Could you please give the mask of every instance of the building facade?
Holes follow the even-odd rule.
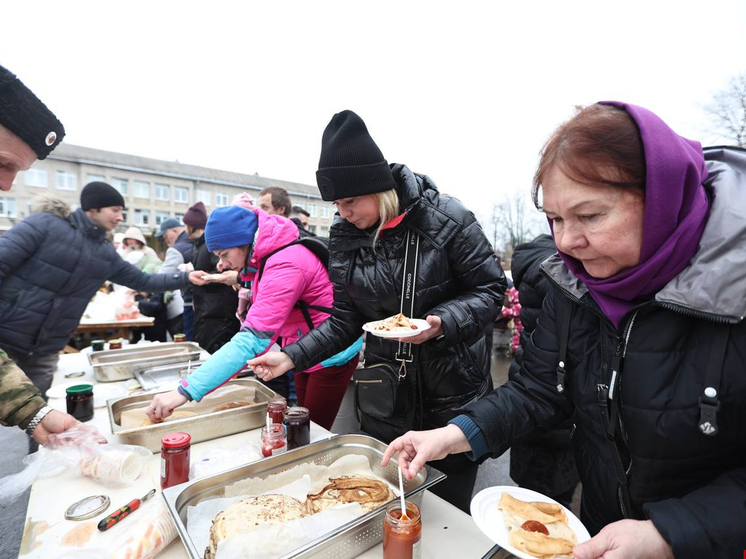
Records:
[[[236,194],[247,192],[257,199],[261,190],[269,186],[280,186],[288,192],[293,204],[304,208],[310,213],[309,230],[326,237],[334,214],[334,207],[321,199],[318,189],[314,186],[250,175],[106,151],[62,143],[46,160],[36,162],[28,171],[19,173],[11,191],[0,192],[0,233],[6,231],[15,223],[31,213],[35,195],[46,195],[61,199],[74,209],[79,207],[81,189],[91,181],[104,181],[122,192],[126,204],[125,221],[116,229],[120,232],[133,225],[138,226],[146,236],[154,234],[164,219],[171,217],[181,218],[192,204],[202,200],[209,214],[216,207],[229,205]]]

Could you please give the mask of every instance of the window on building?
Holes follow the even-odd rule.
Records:
[[[169,213],[164,211],[156,211],[155,216],[155,224],[156,226],[160,226],[162,222],[170,217]]]
[[[183,213],[175,213],[175,218],[179,220],[182,224],[183,222],[183,218],[185,214]]]
[[[307,229],[308,229],[308,231],[315,234],[317,229],[315,225],[309,225]]]
[[[308,209],[309,212],[311,217],[317,217],[318,212],[317,211],[317,206],[314,204],[309,204]]]
[[[155,183],[155,200],[163,200],[168,201],[170,198],[170,186],[165,184],[161,184]]]
[[[47,171],[44,169],[36,169],[32,168],[25,172],[25,182],[27,186],[38,187],[48,187],[47,176]]]
[[[92,182],[106,182],[105,175],[87,173],[87,183],[85,184]]]
[[[328,219],[330,214],[329,211],[330,207],[326,205],[322,205],[321,208],[321,216],[322,218],[326,218]]]
[[[220,192],[217,192],[215,196],[216,200],[216,206],[227,206],[229,202],[228,201],[228,194]]]
[[[56,170],[56,189],[62,190],[75,191],[77,188],[77,178],[75,173],[67,172],[68,171]]]
[[[202,189],[196,190],[195,202],[199,201],[203,202],[207,206],[211,206],[211,191]]]
[[[294,205],[299,207],[305,209],[306,206],[305,203],[306,202],[298,201],[294,203]]]
[[[127,196],[128,192],[128,180],[120,178],[112,178],[111,183],[112,186],[119,191],[122,196]]]
[[[320,230],[319,235],[323,237],[328,237],[329,231],[330,230],[326,227],[321,227]]]
[[[134,184],[134,196],[137,198],[150,199],[150,183],[143,181],[134,181],[133,186]]]
[[[189,191],[187,188],[179,187],[174,187],[174,201],[181,203],[189,203]]]
[[[123,219],[122,223],[125,224],[129,223],[128,218],[128,214],[126,210],[123,210],[122,215]]]
[[[148,226],[150,221],[150,214],[149,210],[141,210],[135,209],[135,225],[142,226]]]
[[[7,217],[16,217],[16,202],[15,198],[0,197],[0,216]]]

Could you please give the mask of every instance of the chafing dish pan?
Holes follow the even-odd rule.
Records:
[[[134,345],[122,349],[97,352],[90,353],[88,357],[94,372],[95,379],[100,382],[108,382],[119,381],[134,378],[136,373],[151,368],[162,365],[198,360],[203,350],[196,342],[169,342],[140,346]]]
[[[185,361],[176,363],[149,368],[135,373],[135,377],[138,381],[143,389],[147,391],[156,389],[160,387],[165,387],[176,383],[180,377],[180,373],[187,373],[196,369],[205,362],[203,361]]]
[[[302,463],[329,465],[346,454],[360,454],[368,457],[372,472],[398,487],[398,475],[396,462],[392,460],[386,468],[379,466],[386,445],[371,437],[360,434],[349,434],[337,436],[243,466],[165,489],[163,495],[183,543],[191,559],[202,559],[205,549],[197,550],[187,531],[187,508],[207,499],[224,497],[225,487],[247,478],[256,477],[262,478],[282,472]],[[384,505],[316,539],[282,558],[327,557],[337,559],[353,558],[382,541]],[[427,465],[413,480],[404,480],[405,497],[421,507],[424,490],[446,478],[444,474]]]
[[[143,446],[154,452],[160,452],[162,438],[165,434],[176,431],[189,432],[193,444],[261,427],[265,424],[267,403],[277,394],[255,379],[236,379],[227,383],[228,387],[245,387],[255,390],[254,404],[217,412],[201,412],[197,403],[188,403],[178,409],[185,411],[193,408],[199,415],[141,427],[122,427],[122,413],[131,410],[144,410],[150,403],[157,392],[148,393],[108,400],[107,405],[112,433],[120,437],[123,443]],[[229,398],[224,401],[220,399],[209,405],[213,407],[231,400]]]

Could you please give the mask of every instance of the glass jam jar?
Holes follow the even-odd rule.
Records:
[[[161,458],[161,473],[160,480],[162,489],[183,483],[188,481],[190,465],[190,445],[191,437],[188,433],[180,432],[166,434],[162,439]]]
[[[94,412],[94,407],[93,386],[88,384],[69,386],[66,390],[66,399],[67,413],[71,415],[82,422],[88,421],[93,418]]]
[[[383,559],[421,559],[421,537],[422,523],[419,508],[413,502],[405,501],[407,519],[402,520],[401,501],[398,499],[388,503],[383,523]]]
[[[262,455],[265,457],[273,456],[284,452],[288,449],[285,429],[282,424],[273,423],[262,428],[261,433],[261,445]]]
[[[109,350],[122,349],[123,342],[122,338],[117,338],[109,340]]]
[[[288,408],[286,400],[281,396],[277,395],[267,403],[267,415],[271,423],[276,424],[283,424],[284,418],[284,413]]]
[[[287,432],[287,437],[288,451],[310,443],[310,413],[308,409],[304,407],[291,407],[284,411],[283,419]]]
[[[175,334],[173,337],[173,341],[176,342],[186,342],[187,340],[186,335],[182,333],[178,333],[180,334]]]
[[[105,350],[105,344],[104,340],[98,339],[96,339],[91,341],[91,347],[93,352]]]

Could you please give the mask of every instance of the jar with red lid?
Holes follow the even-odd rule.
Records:
[[[267,403],[267,415],[271,423],[276,424],[283,424],[284,418],[284,413],[288,408],[286,400],[281,396],[277,395]]]
[[[291,407],[284,411],[284,422],[287,432],[288,451],[310,443],[310,413],[308,409],[304,407]]]
[[[421,559],[421,537],[422,523],[419,508],[413,502],[405,501],[406,513],[406,518],[402,518],[401,502],[397,499],[388,504],[383,523],[383,559]]]
[[[283,453],[287,450],[287,440],[284,425],[272,423],[262,428],[261,433],[261,444],[262,456],[267,457]]]
[[[161,473],[160,480],[162,489],[183,483],[188,481],[190,465],[190,447],[191,437],[188,433],[180,432],[166,434],[162,439],[161,458]]]

